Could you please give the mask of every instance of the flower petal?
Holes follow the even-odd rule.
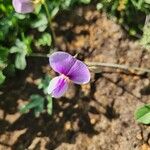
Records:
[[[64,74],[66,76],[75,83],[78,84],[84,84],[89,82],[90,80],[90,73],[87,67],[84,63],[79,60],[78,60],[69,54],[64,52],[56,52],[49,57],[49,61],[51,66],[54,70],[55,71],[61,74]]]
[[[76,61],[76,59],[74,57],[67,53],[63,52],[56,52],[52,54],[49,58],[50,65],[53,69],[55,71],[61,74],[67,75],[71,68],[74,64]]]
[[[13,0],[13,2],[12,2],[16,12],[26,14],[24,13],[29,13],[34,11],[34,9],[33,2],[30,0]]]
[[[74,64],[70,70],[67,75],[67,77],[70,77],[68,78],[74,82],[74,83],[79,84],[84,84],[89,82],[90,80],[90,73],[87,66],[82,62],[80,60],[76,60],[75,64]]]
[[[63,76],[59,76],[54,78],[50,81],[48,88],[48,94],[51,94],[52,96],[53,97],[58,98],[62,96],[67,90],[68,89],[68,85],[67,78],[66,80]]]

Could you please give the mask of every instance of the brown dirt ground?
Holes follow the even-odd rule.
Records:
[[[48,66],[48,60],[43,58],[28,58],[28,66],[26,70],[22,72],[18,71],[15,77],[8,79],[6,83],[0,90],[0,150],[22,150],[26,149],[31,150],[54,150],[52,149],[61,150],[150,150],[150,127],[138,124],[134,119],[134,112],[137,107],[150,102],[150,82],[148,74],[137,72],[138,75],[125,71],[121,72],[118,70],[107,68],[101,68],[101,73],[91,73],[92,78],[89,84],[81,86],[71,85],[66,95],[58,100],[54,100],[54,111],[52,116],[48,116],[45,111],[39,118],[34,117],[32,112],[22,115],[18,112],[18,108],[22,103],[26,103],[30,95],[34,93],[41,93],[41,91],[37,90],[35,83],[37,79],[43,76],[45,72],[54,74]],[[87,61],[102,62],[123,64],[141,67],[146,67],[150,68],[150,53],[139,46],[139,43],[134,41],[128,37],[121,27],[106,17],[106,13],[101,13],[90,7],[81,7],[73,10],[72,13],[68,12],[56,18],[55,28],[57,36],[57,48],[72,54],[79,53],[79,59]]]

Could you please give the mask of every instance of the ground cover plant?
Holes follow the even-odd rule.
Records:
[[[32,83],[35,87],[35,91],[28,94],[28,102],[22,104],[17,110],[26,115],[32,113],[38,118],[46,112],[51,118],[54,124],[57,124],[56,117],[58,115],[59,120],[64,112],[64,119],[71,118],[72,121],[81,118],[78,123],[79,127],[75,127],[66,121],[65,130],[61,129],[64,133],[69,130],[65,138],[61,136],[60,140],[56,138],[60,135],[52,137],[58,144],[62,139],[66,140],[70,136],[76,134],[76,130],[96,134],[90,124],[96,124],[98,112],[112,122],[109,128],[113,128],[113,121],[118,118],[124,127],[128,124],[133,124],[138,131],[136,123],[150,124],[150,108],[148,99],[149,91],[149,80],[150,68],[149,45],[150,41],[149,34],[149,19],[150,5],[149,1],[119,0],[113,0],[109,1],[103,0],[98,1],[82,0],[37,0],[33,1],[27,0],[1,0],[0,5],[0,85],[2,90],[2,99],[5,95],[3,91],[7,92],[7,86],[11,85],[10,79],[13,80],[18,74],[22,73],[26,75],[27,66],[32,66],[32,60],[36,59],[39,63],[37,67],[42,66],[41,60],[48,65],[48,72],[46,67],[44,73],[40,74],[39,79],[35,80],[31,76],[27,78],[25,83]],[[122,110],[126,109],[128,112],[128,108],[123,108],[118,101],[119,97],[129,104],[131,99],[134,109],[129,107],[129,111],[125,116]],[[68,92],[73,85],[78,88],[71,91],[72,95],[76,90],[76,96],[71,97],[70,93],[68,99],[74,102],[64,102]],[[102,149],[116,149],[108,144],[101,144]],[[108,17],[122,26],[119,27],[111,22],[107,21]],[[129,42],[128,38],[139,42],[138,46]],[[52,142],[52,147],[48,146],[51,149],[56,148],[58,145]],[[104,130],[102,126],[98,124],[97,131]],[[24,145],[20,145],[26,148],[32,143],[27,143]],[[144,142],[149,143],[148,134]],[[18,148],[19,143],[13,146],[14,149]],[[126,117],[130,117],[129,121],[124,121]],[[47,137],[46,131],[37,131],[42,132]],[[134,80],[137,81],[138,89],[136,87]],[[94,101],[98,101],[98,105],[94,105]],[[138,104],[135,99],[142,101]],[[5,107],[4,100],[1,107]],[[142,50],[137,46],[145,47]],[[60,109],[62,109],[61,113],[56,112]],[[135,147],[141,146],[139,142]],[[48,122],[47,128],[52,122]],[[121,149],[124,149],[124,146],[120,145]],[[73,115],[74,111],[79,113]],[[54,72],[58,73],[57,78]],[[135,119],[137,123],[131,121]],[[129,144],[129,148],[134,147]],[[56,126],[56,132],[59,127]],[[142,148],[147,146],[143,144]],[[43,121],[46,123],[47,118]],[[103,13],[107,13],[106,17]],[[122,32],[126,32],[125,36]],[[127,92],[130,96],[126,96]],[[54,101],[58,98],[58,102]],[[110,140],[114,146],[113,141]],[[110,50],[109,53],[106,49]]]

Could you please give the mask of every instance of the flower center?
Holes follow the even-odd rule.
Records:
[[[68,78],[70,77],[68,77],[63,74],[62,73],[62,77],[69,83],[72,81]]]

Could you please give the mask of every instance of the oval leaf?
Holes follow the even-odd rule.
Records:
[[[135,117],[138,122],[141,123],[146,124],[150,124],[150,104],[147,104],[143,106],[138,109],[137,110],[135,113]]]
[[[0,71],[0,84],[2,84],[4,82],[5,78],[5,76],[4,76],[2,71]]]
[[[16,68],[22,70],[24,70],[27,64],[26,65],[26,61],[25,57],[27,57],[23,54],[18,53],[16,56],[15,63]]]

